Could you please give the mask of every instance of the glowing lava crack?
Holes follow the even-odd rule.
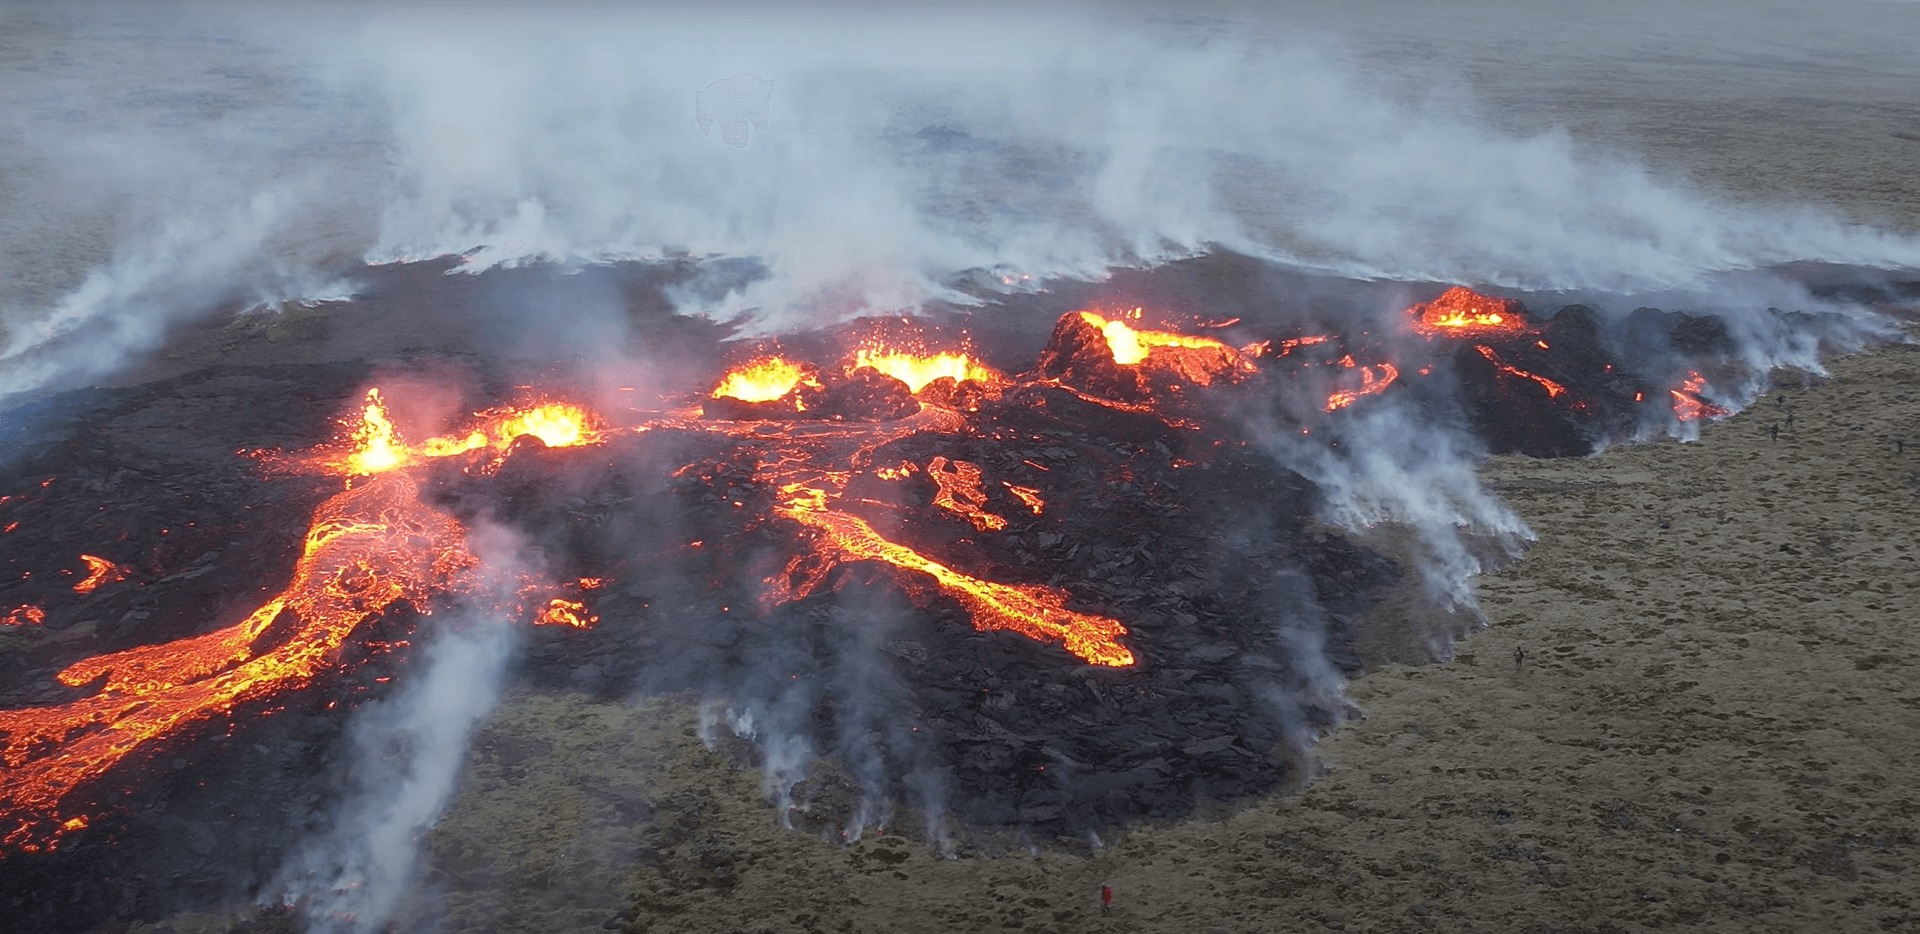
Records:
[[[813,531],[811,552],[792,559],[785,572],[767,581],[769,606],[804,598],[819,588],[834,565],[850,561],[878,561],[905,573],[907,583],[923,576],[967,611],[976,630],[1013,632],[1035,640],[1060,644],[1085,662],[1119,668],[1135,663],[1135,655],[1118,641],[1128,630],[1117,620],[1067,609],[1068,594],[1046,586],[1002,584],[971,576],[912,548],[882,536],[868,521],[845,510],[839,501],[856,464],[878,446],[917,434],[953,434],[966,429],[968,415],[933,400],[935,386],[954,393],[962,385],[998,387],[1005,379],[960,351],[916,352],[867,345],[855,353],[843,382],[830,380],[825,386],[859,386],[860,374],[876,372],[915,398],[916,415],[899,420],[808,422],[806,405],[756,410],[769,416],[791,412],[799,418],[787,433],[762,434],[763,422],[721,422],[715,430],[776,445],[761,457],[759,480],[781,491],[774,512]],[[935,456],[924,471],[937,487],[933,506],[962,516],[979,532],[998,532],[1008,527],[1006,518],[988,511],[979,466]],[[752,401],[773,401],[806,384],[800,375],[817,371],[779,358],[761,358],[727,373],[712,395],[739,398],[740,386],[770,385]],[[1041,503],[1034,491],[1008,484],[1008,490],[1037,515]],[[918,469],[911,465],[873,470],[874,477],[897,480]],[[779,378],[768,385],[769,363],[778,360]]]
[[[1135,663],[1134,654],[1116,640],[1128,631],[1118,620],[1067,610],[1064,592],[1045,586],[1000,584],[971,577],[879,535],[865,519],[827,508],[823,491],[801,487],[784,490],[787,495],[778,508],[781,514],[821,533],[821,547],[840,560],[873,560],[929,576],[970,612],[975,627],[984,631],[1009,630],[1040,640],[1056,641],[1087,662],[1120,668]],[[798,569],[795,562],[783,577],[769,582],[772,596],[777,602],[804,597],[824,581],[824,570],[805,575],[799,584],[788,583]]]

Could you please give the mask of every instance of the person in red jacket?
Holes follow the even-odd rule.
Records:
[[[1101,887],[1101,899],[1103,912],[1110,909],[1113,901],[1113,892],[1112,887],[1108,884],[1103,883]]]

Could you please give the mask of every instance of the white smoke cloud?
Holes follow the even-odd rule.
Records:
[[[1336,52],[1216,41],[1182,47],[1110,23],[1054,14],[1044,31],[985,34],[978,23],[945,35],[867,10],[851,43],[844,22],[782,18],[728,30],[729,44],[707,40],[718,22],[680,10],[658,10],[609,30],[544,30],[477,22],[452,42],[382,25],[382,40],[361,50],[390,107],[401,183],[372,256],[383,259],[463,251],[509,238],[540,246],[531,254],[570,262],[688,252],[762,256],[773,274],[721,311],[766,307],[782,325],[952,296],[941,285],[955,271],[994,264],[1042,274],[1091,273],[1108,264],[1151,262],[1217,245],[1362,277],[1469,282],[1517,288],[1708,292],[1720,275],[1809,258],[1880,267],[1920,267],[1920,244],[1801,209],[1726,206],[1619,159],[1588,153],[1564,131],[1503,134],[1451,99],[1411,100]],[[702,85],[741,62],[773,83],[775,126],[733,152],[696,133],[689,107]]]
[[[294,849],[267,896],[299,907],[310,931],[349,934],[387,930],[388,922],[411,906],[407,898],[420,892],[418,867],[424,835],[444,813],[466,759],[471,733],[496,706],[520,627],[503,613],[530,562],[518,535],[490,523],[470,530],[469,543],[480,561],[492,599],[483,607],[459,607],[433,618],[437,632],[407,686],[396,695],[361,709],[348,729],[351,786],[333,810],[327,827]]]
[[[1353,412],[1338,428],[1338,443],[1268,426],[1255,433],[1279,461],[1314,482],[1322,499],[1322,519],[1361,534],[1387,524],[1411,531],[1417,546],[1413,557],[1430,600],[1448,609],[1477,609],[1472,579],[1486,570],[1486,551],[1510,557],[1535,536],[1522,519],[1481,484],[1477,471],[1482,452],[1461,426],[1433,422],[1404,406],[1401,399],[1388,398]]]
[[[815,749],[800,723],[810,711],[811,696],[788,696],[737,706],[716,698],[703,699],[697,710],[698,736],[709,749],[716,748],[722,727],[735,736],[755,744],[762,754],[763,793],[775,807],[782,826],[791,826],[791,812],[794,806],[793,788],[810,774],[816,757]],[[767,722],[770,714],[776,725],[770,728]]]
[[[310,932],[382,931],[405,896],[418,890],[417,869],[423,834],[441,817],[466,758],[468,736],[496,703],[511,640],[508,627],[503,621],[484,621],[469,633],[446,633],[432,646],[419,677],[397,698],[362,710],[353,727],[354,787],[333,818],[331,827],[304,847],[284,874],[278,893],[305,914]]]
[[[87,149],[112,150],[115,123],[138,123],[141,159],[73,159],[70,138],[30,117],[17,141],[64,191],[103,189],[152,202],[109,259],[49,306],[6,309],[3,394],[103,372],[221,299],[272,283],[275,295],[332,280],[299,276],[347,252],[378,262],[470,252],[464,271],[537,261],[588,262],[682,254],[759,257],[767,277],[688,310],[758,315],[769,329],[949,298],[953,274],[975,268],[1082,277],[1217,246],[1356,276],[1543,289],[1712,292],[1732,274],[1794,260],[1920,268],[1920,243],[1799,208],[1725,205],[1547,127],[1519,134],[1497,130],[1453,95],[1427,97],[1339,47],[1338,30],[1240,41],[1229,19],[1203,36],[1079,8],[915,11],[669,6],[521,11],[500,5],[409,7],[351,4],[275,10],[270,18],[216,5],[143,23],[180,57],[98,55]],[[696,96],[714,81],[743,73],[771,83],[768,126],[739,148],[700,132]],[[182,98],[114,97],[106,89],[196,77],[193,41],[229,43],[241,81]],[[52,351],[48,338],[96,320],[103,336],[89,353]],[[289,165],[311,180],[296,198],[282,190]],[[46,102],[23,75],[23,113]]]
[[[93,378],[112,373],[137,353],[158,346],[170,327],[208,306],[236,303],[272,306],[291,300],[316,301],[350,298],[352,285],[295,262],[283,262],[260,248],[288,224],[299,196],[283,188],[262,192],[220,217],[184,217],[168,222],[153,236],[132,242],[104,265],[89,272],[83,282],[52,306],[9,329],[0,345],[0,400],[62,381]]]

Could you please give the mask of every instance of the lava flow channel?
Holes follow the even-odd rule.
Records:
[[[1708,418],[1719,418],[1729,414],[1729,409],[1704,400],[1703,395],[1706,390],[1706,378],[1694,370],[1678,389],[1670,390],[1673,411],[1677,420],[1684,422]]]
[[[974,627],[982,631],[1009,630],[1036,640],[1059,642],[1070,652],[1088,662],[1109,667],[1132,666],[1136,657],[1117,640],[1129,632],[1120,621],[1066,609],[1064,592],[1041,585],[1010,585],[986,581],[960,573],[907,547],[886,539],[859,517],[829,508],[823,490],[796,484],[785,487],[776,512],[821,533],[820,545],[828,557],[839,560],[871,560],[927,575],[970,613]],[[786,573],[769,580],[774,603],[805,597],[824,581],[824,569],[809,575],[796,587],[792,582],[793,564]]]
[[[1475,345],[1475,350],[1490,362],[1498,371],[1516,377],[1532,381],[1542,387],[1547,393],[1549,398],[1557,398],[1565,392],[1564,386],[1548,378],[1515,367],[1507,363],[1491,348],[1483,345]]]
[[[424,613],[433,594],[457,587],[462,574],[477,565],[459,521],[426,503],[404,468],[427,458],[482,451],[494,454],[493,465],[518,436],[534,435],[555,448],[599,441],[592,417],[577,407],[555,403],[480,413],[481,426],[463,437],[433,439],[416,448],[402,442],[378,390],[371,390],[350,435],[350,450],[328,449],[292,459],[294,464],[342,476],[351,485],[316,508],[289,586],[232,627],[171,642],[137,647],[81,660],[56,674],[57,681],[74,689],[94,685],[93,694],[65,704],[0,711],[0,758],[7,780],[0,790],[0,853],[51,849],[62,835],[87,826],[87,816],[61,813],[65,800],[79,786],[99,778],[137,749],[195,723],[232,713],[236,705],[303,688],[340,658],[341,649],[360,625],[404,599]],[[585,627],[597,622],[580,603],[555,599],[534,622]]]
[[[80,557],[88,568],[88,574],[71,588],[77,593],[89,594],[105,583],[114,583],[124,580],[128,575],[127,569],[107,559],[83,553]]]
[[[910,548],[884,538],[863,519],[831,507],[824,487],[844,485],[849,472],[832,465],[853,463],[884,444],[921,432],[952,433],[964,428],[968,416],[922,397],[920,392],[944,378],[994,383],[1004,378],[961,352],[911,353],[870,349],[855,354],[848,374],[868,366],[907,385],[919,403],[919,412],[904,419],[872,424],[840,423],[784,439],[765,438],[786,448],[773,450],[763,462],[762,477],[782,490],[774,512],[820,533],[813,543],[814,555],[822,559],[806,570],[808,554],[794,558],[784,573],[768,579],[765,600],[769,606],[803,598],[820,586],[835,562],[870,560],[929,577],[967,610],[977,631],[1012,631],[1039,641],[1056,641],[1087,662],[1116,668],[1133,664],[1136,656],[1117,640],[1129,631],[1117,620],[1067,610],[1065,592],[1044,586],[999,584],[963,574]],[[1005,529],[1006,519],[985,511],[986,497],[977,465],[936,456],[926,469],[938,489],[935,506],[957,513],[983,532]],[[786,377],[807,372],[803,365],[781,361],[778,385],[793,389]],[[917,470],[910,464],[876,469],[881,478],[900,479]],[[1017,488],[1015,495],[1037,513],[1044,507],[1036,491]],[[758,363],[732,371],[720,388],[737,387],[734,377],[759,369]],[[1209,353],[1235,353],[1216,341],[1193,339]],[[838,444],[846,447],[838,457],[828,452]]]
[[[99,682],[93,694],[62,705],[0,711],[0,761],[6,766],[6,785],[0,791],[0,850],[39,851],[50,847],[62,833],[85,826],[85,816],[62,814],[63,799],[79,785],[98,778],[142,745],[200,721],[232,712],[236,705],[302,687],[338,658],[342,647],[363,621],[404,599],[424,608],[427,596],[472,562],[459,521],[422,503],[415,482],[403,473],[373,478],[319,505],[289,586],[237,624],[199,636],[105,654],[78,662],[57,673],[60,683],[77,688]],[[286,613],[297,623],[291,634],[266,652],[256,645]]]
[[[977,465],[964,461],[952,461],[937,455],[927,465],[927,475],[936,484],[937,492],[932,504],[964,517],[979,531],[998,531],[1006,528],[1007,522],[1003,517],[986,511],[987,497],[981,486],[982,472]]]
[[[1362,397],[1382,393],[1398,378],[1399,370],[1393,364],[1383,362],[1378,365],[1378,374],[1375,367],[1359,367],[1363,384],[1357,389],[1335,391],[1329,395],[1324,411],[1333,412],[1351,405]],[[1344,358],[1344,363],[1350,368],[1354,365],[1351,356]]]

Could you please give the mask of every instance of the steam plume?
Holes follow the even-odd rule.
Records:
[[[443,814],[466,758],[470,734],[497,704],[518,628],[496,610],[466,608],[447,613],[415,679],[398,696],[361,709],[349,730],[350,789],[330,814],[328,824],[295,851],[270,894],[300,907],[311,931],[342,932],[381,931],[405,906],[406,897],[419,891],[418,867],[422,837]],[[473,530],[469,538],[497,592],[495,606],[506,606],[519,569],[527,566],[517,535],[489,524]]]
[[[299,141],[350,139],[355,144],[298,150],[276,139],[289,114],[272,106],[234,111],[209,145],[203,115],[136,112],[163,161],[73,160],[52,133],[29,135],[61,191],[104,186],[156,204],[128,234],[111,258],[50,305],[6,308],[3,394],[100,374],[161,338],[166,327],[235,295],[312,291],[344,250],[376,262],[466,253],[466,271],[537,261],[580,263],[681,254],[755,257],[765,277],[686,310],[760,315],[769,328],[967,297],[953,288],[956,274],[981,268],[1044,276],[1097,276],[1110,265],[1147,263],[1217,246],[1353,276],[1550,289],[1707,292],[1789,260],[1920,268],[1920,244],[1802,208],[1724,205],[1551,129],[1500,132],[1452,97],[1422,98],[1369,72],[1324,33],[1277,45],[1166,36],[1136,22],[1073,8],[896,16],[868,7],[808,12],[670,7],[533,16],[494,6],[420,14],[383,6],[311,7],[259,16],[188,16],[150,26],[181,43],[208,30],[243,39],[243,64],[274,86],[301,90]],[[771,85],[767,126],[738,148],[700,134],[694,102],[714,80],[748,74]],[[273,232],[324,230],[325,248],[302,235],[270,257],[248,252]],[[187,60],[141,61],[161,74],[103,74],[121,86],[168,79]],[[272,190],[289,158],[314,180],[298,198]],[[50,340],[88,328],[90,352],[54,352]],[[245,168],[206,181],[207,164]],[[164,172],[199,180],[176,193]],[[123,141],[92,127],[95,148]]]

